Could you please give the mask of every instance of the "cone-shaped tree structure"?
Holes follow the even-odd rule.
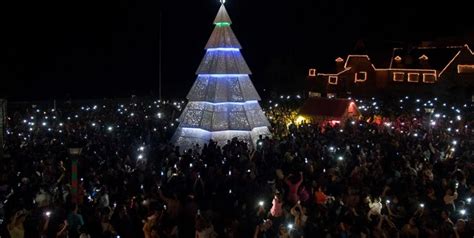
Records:
[[[202,145],[212,139],[220,145],[224,145],[229,140],[236,137],[240,140],[247,141],[252,148],[260,135],[266,136],[271,134],[268,129],[270,125],[258,102],[260,98],[249,77],[251,72],[240,52],[241,46],[231,28],[231,21],[225,8],[222,4],[214,22],[215,28],[205,48],[206,53],[197,71],[197,78],[187,97],[189,101],[180,118],[180,124],[172,140],[177,145],[182,149],[187,149],[197,144]]]

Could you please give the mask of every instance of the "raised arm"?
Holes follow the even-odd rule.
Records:
[[[297,187],[298,186],[303,182],[303,173],[304,172],[300,171],[300,179],[297,183]]]
[[[292,185],[292,184],[289,178],[292,174],[291,173],[285,178],[284,182],[285,180],[285,182],[288,186]]]
[[[198,177],[193,185],[193,191],[196,192],[198,192],[195,190],[200,189],[204,194],[205,192],[205,184],[203,180],[201,179],[203,178]]]
[[[383,220],[384,222],[384,217],[380,215],[379,218],[379,222],[377,226],[378,229],[381,230],[382,230]]]
[[[66,220],[65,219],[63,226],[61,227],[61,231],[60,229],[56,234],[56,237],[62,237],[64,235],[68,228],[68,224]]]
[[[393,212],[389,206],[387,206],[387,209],[390,217],[393,218],[401,218],[402,216],[398,214],[394,213]]]
[[[260,225],[257,225],[255,232],[254,231],[254,236],[252,237],[257,238],[258,238],[258,237],[260,230]]]
[[[296,207],[298,207],[298,203],[297,203],[290,209],[290,213],[294,216],[298,215],[297,214],[296,211]]]
[[[42,231],[43,234],[47,234],[46,233],[48,229],[49,223],[49,219],[50,221],[49,217],[46,217],[46,220],[43,226]]]
[[[160,188],[159,191],[158,189],[160,199],[162,199],[165,203],[169,204],[170,203],[171,199],[165,196],[164,195],[162,191],[161,190]]]
[[[12,219],[8,225],[7,224],[7,229],[9,230],[13,230],[16,223],[18,217],[19,211],[15,213]]]
[[[391,221],[389,217],[384,215],[383,217],[389,226],[393,228],[396,228],[396,225]]]

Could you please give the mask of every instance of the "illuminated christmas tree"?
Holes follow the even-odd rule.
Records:
[[[250,147],[254,146],[260,135],[266,136],[271,134],[268,129],[270,125],[258,102],[260,98],[251,81],[249,76],[251,72],[240,51],[241,46],[231,28],[231,21],[223,3],[214,21],[215,28],[205,48],[206,53],[196,73],[198,76],[187,97],[189,101],[180,118],[180,124],[172,140],[177,145],[186,150],[197,144],[202,145],[212,140],[221,145],[236,137],[240,140],[247,141]]]

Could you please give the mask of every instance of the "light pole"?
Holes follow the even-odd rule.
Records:
[[[158,74],[159,78],[158,92],[159,100],[162,100],[162,32],[163,34],[162,27],[163,27],[162,20],[162,12],[160,12],[159,19],[159,59],[159,76]]]
[[[71,157],[71,193],[72,203],[77,204],[78,202],[78,196],[77,198],[78,192],[78,160],[81,154],[82,150],[82,148],[69,148],[68,152]]]
[[[3,153],[4,137],[6,122],[7,122],[6,117],[6,100],[2,99],[0,99],[0,159],[3,159]]]

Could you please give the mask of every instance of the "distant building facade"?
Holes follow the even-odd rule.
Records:
[[[474,53],[467,44],[463,46],[437,47],[414,47],[409,49],[395,48],[389,63],[386,67],[377,67],[368,55],[349,55],[344,59],[339,57],[335,61],[335,68],[331,73],[319,72],[315,69],[309,69],[308,76],[310,83],[310,95],[317,96],[339,97],[385,95],[410,95],[414,94],[448,96],[454,96],[458,99],[473,98],[474,92]]]

